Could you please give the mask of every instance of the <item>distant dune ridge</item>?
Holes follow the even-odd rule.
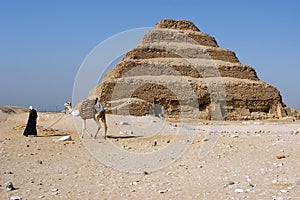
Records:
[[[279,91],[274,87],[260,80],[256,74],[254,68],[241,63],[234,52],[219,47],[214,37],[200,31],[192,22],[184,20],[172,20],[168,19],[158,22],[154,28],[146,34],[137,46],[126,54],[124,58],[112,69],[106,74],[101,84],[96,87],[90,92],[91,96],[95,95],[100,96],[101,100],[106,103],[108,113],[142,116],[150,113],[161,105],[159,114],[174,117],[183,116],[188,118],[211,119],[211,114],[215,109],[220,109],[224,118],[228,120],[263,119],[274,118],[281,118],[289,116],[299,118],[299,113],[295,110],[286,106],[283,102]]]

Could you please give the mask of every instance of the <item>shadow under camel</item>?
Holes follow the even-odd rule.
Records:
[[[143,136],[126,135],[121,135],[123,136],[118,135],[120,136],[114,135],[107,135],[106,137],[110,139],[125,139],[138,138]]]

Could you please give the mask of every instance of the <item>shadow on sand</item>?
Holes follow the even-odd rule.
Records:
[[[126,135],[124,136],[119,136],[107,135],[106,137],[110,139],[125,139],[138,138],[143,136]]]
[[[61,136],[59,137],[71,135],[69,134],[50,134],[48,135],[38,135],[34,137],[56,137]]]

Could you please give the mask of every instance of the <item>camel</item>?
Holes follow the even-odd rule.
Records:
[[[101,128],[100,120],[100,118],[104,126],[104,139],[106,139],[107,130],[107,126],[105,112],[102,115],[96,112],[94,105],[95,100],[84,100],[80,106],[79,110],[73,110],[72,106],[73,105],[69,102],[64,103],[64,105],[69,111],[71,115],[76,116],[80,116],[83,120],[83,127],[82,132],[80,137],[83,138],[85,132],[89,133],[88,132],[86,129],[86,120],[89,119],[94,119],[98,127],[95,135],[94,138],[96,138],[98,133]],[[91,136],[92,138],[92,133]]]

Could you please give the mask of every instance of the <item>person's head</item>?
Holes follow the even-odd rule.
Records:
[[[98,101],[98,97],[96,97],[95,101],[95,105]]]
[[[29,106],[29,110],[33,110],[33,106]]]

